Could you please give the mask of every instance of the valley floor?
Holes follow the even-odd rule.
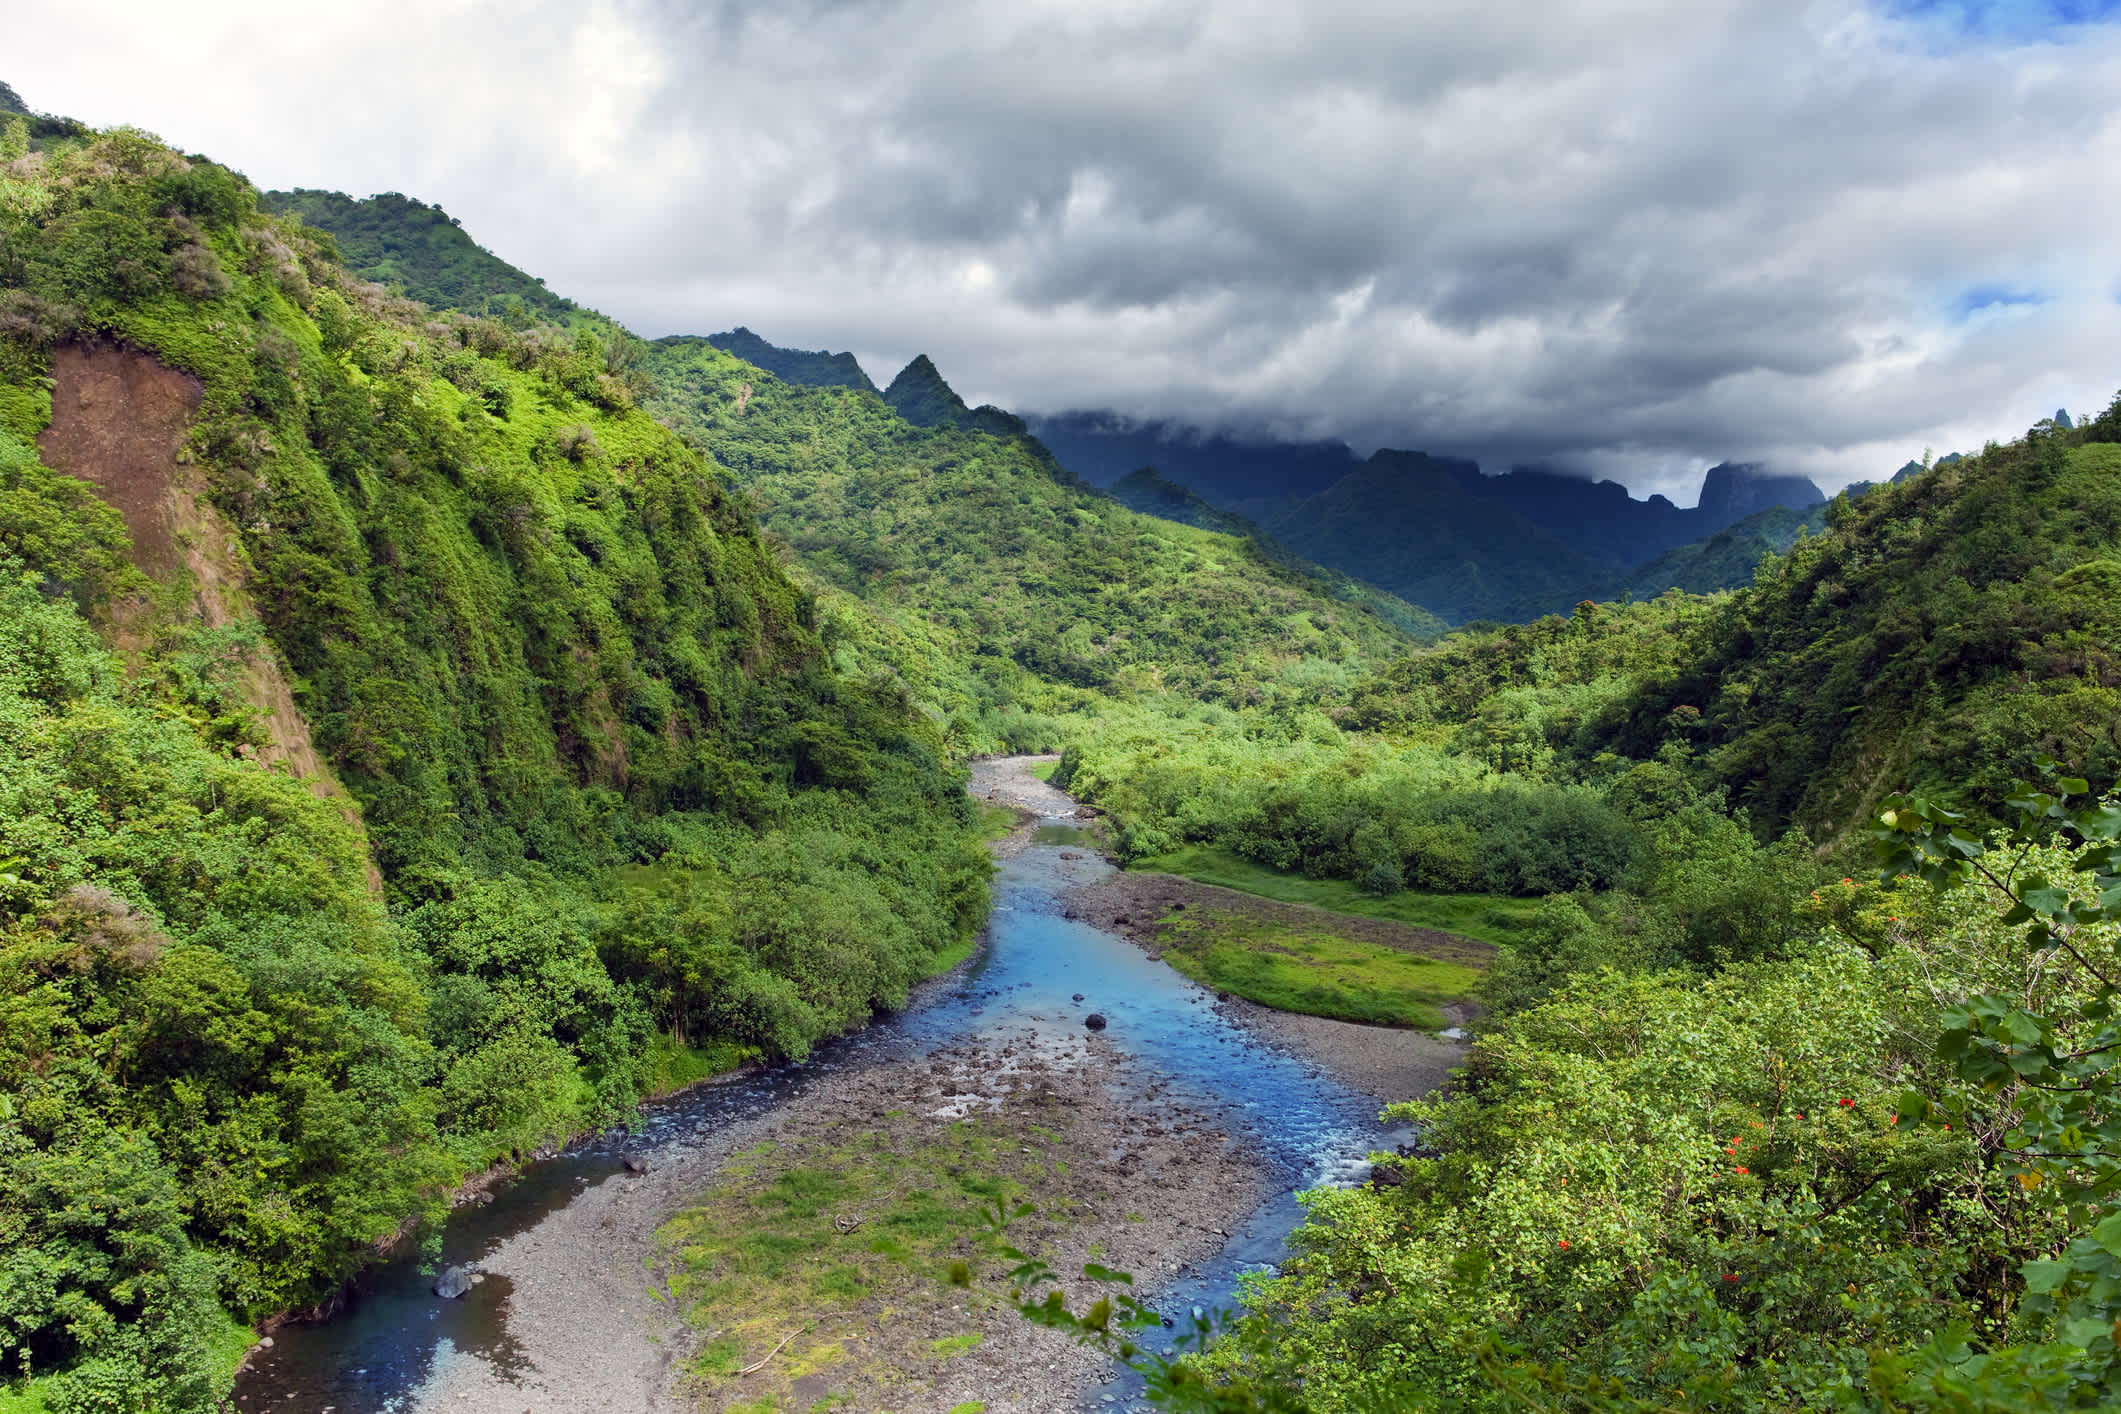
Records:
[[[1113,1364],[1062,1335],[1031,1325],[1006,1303],[1005,1264],[987,1247],[952,1238],[879,1275],[866,1243],[910,1186],[966,1178],[944,1150],[976,1131],[997,1180],[1039,1207],[1008,1238],[1065,1273],[1093,1260],[1133,1274],[1145,1296],[1217,1253],[1275,1187],[1255,1142],[1213,1117],[1159,1096],[1161,1077],[1092,1033],[1061,1037],[1030,1030],[987,1032],[924,1056],[879,1061],[829,1075],[780,1108],[650,1152],[645,1173],[617,1172],[528,1230],[502,1241],[478,1266],[509,1283],[505,1320],[519,1358],[502,1369],[479,1359],[441,1360],[419,1407],[475,1414],[607,1410],[690,1410],[1069,1411],[1098,1402]],[[1462,1048],[1424,1032],[1280,1013],[1233,998],[1218,1003],[1227,1017],[1381,1103],[1415,1096],[1443,1083]],[[1071,913],[1153,949],[1154,919],[1177,903],[1250,908],[1277,919],[1321,913],[1166,876],[1118,874],[1062,896]],[[734,1245],[753,1225],[714,1221],[715,1212],[774,1213],[794,1224],[772,1240],[817,1245],[773,1281],[740,1283],[684,1322],[676,1307],[717,1297],[687,1279],[687,1258]],[[1041,824],[1074,815],[1073,801],[1031,775],[1020,758],[976,764],[973,794],[1022,811],[1022,824],[993,848],[1005,859],[1029,846]],[[820,1174],[858,1170],[893,1176],[810,1204],[769,1201]],[[1482,946],[1396,924],[1331,916],[1382,935],[1371,941],[1432,951]],[[815,1300],[817,1273],[832,1263],[870,1268],[865,1295],[845,1301]],[[971,1284],[952,1286],[944,1272],[954,1253],[969,1258]],[[1076,1310],[1101,1293],[1079,1280],[1065,1288]],[[942,978],[913,1003],[940,996],[961,979]],[[836,1239],[834,1222],[874,1224]]]

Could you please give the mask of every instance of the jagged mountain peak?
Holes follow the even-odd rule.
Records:
[[[1779,506],[1800,510],[1824,503],[1827,498],[1814,482],[1800,475],[1774,472],[1761,463],[1723,462],[1709,469],[1704,478],[1697,508],[1720,525],[1732,523],[1756,512]]]
[[[881,396],[907,422],[923,427],[950,426],[1006,437],[1017,437],[1029,435],[1023,420],[992,404],[971,409],[945,380],[928,354],[916,355],[894,378]]]

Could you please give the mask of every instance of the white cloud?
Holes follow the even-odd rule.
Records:
[[[1035,411],[1088,406],[1590,469],[1686,499],[1701,465],[1726,456],[1767,459],[1838,482],[1888,472],[1908,455],[2012,434],[2056,406],[2101,407],[2121,380],[2121,189],[2121,32],[2112,24],[1977,45],[1840,0],[1598,0],[1559,7],[1522,0],[1431,0],[1423,4],[817,2],[806,5],[373,3],[358,10],[80,0],[11,22],[12,81],[31,103],[101,123],[138,122],[273,184],[406,191],[443,204],[495,251],[650,334],[749,325],[779,343],[861,349],[879,378],[926,350],[968,397]],[[2037,295],[2040,302],[1964,312],[1982,291]]]

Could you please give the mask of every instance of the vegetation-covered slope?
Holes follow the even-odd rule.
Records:
[[[1466,477],[1479,478],[1470,463],[1446,461],[1422,454],[1383,451],[1323,492],[1269,518],[1266,528],[1295,552],[1380,586],[1453,622],[1481,619],[1521,620],[1563,609],[1609,577],[1609,569],[1516,513],[1468,490]]]
[[[67,1411],[112,1398],[196,1409],[214,1384],[218,1306],[259,1314],[319,1297],[468,1169],[620,1115],[683,1040],[788,1053],[865,1018],[968,939],[983,913],[985,864],[939,737],[892,682],[835,671],[808,594],[787,581],[710,463],[636,407],[624,364],[595,336],[434,313],[362,285],[230,172],[129,131],[28,144],[16,119],[0,212],[0,634],[0,793],[0,1220],[10,1260],[0,1358]]]
[[[1461,637],[1398,661],[1355,692],[1350,723],[1400,732],[1484,721],[1587,771],[1602,753],[1638,759],[1679,750],[1703,781],[1728,788],[1762,827],[1793,822],[1827,840],[1862,822],[1880,795],[1905,786],[1991,806],[2046,753],[2097,779],[2121,776],[2121,704],[2112,653],[2121,606],[2121,460],[2103,419],[2071,432],[2038,428],[2024,439],[1828,506],[1822,532],[1797,541],[1750,586],[1708,612],[1682,598]]]
[[[1684,745],[1763,820],[1794,820],[1828,833],[1860,820],[1886,791],[1908,787],[1994,804],[2046,753],[2099,780],[2121,778],[2121,449],[2074,432],[2036,431],[2024,440],[1832,506],[1826,533],[1803,540],[1731,604],[1695,659],[1644,689],[1595,738],[1610,748],[1642,756],[1668,741]]]
[[[792,385],[769,377],[700,341],[662,341],[651,347],[657,412],[710,450],[760,503],[765,524],[793,549],[806,573],[866,611],[843,620],[847,652],[893,666],[947,721],[951,738],[968,746],[1052,744],[1056,728],[1035,718],[1116,694],[1167,692],[1244,703],[1293,672],[1351,673],[1405,641],[1363,602],[1364,588],[1275,562],[1250,543],[1139,515],[1060,474],[1036,443],[945,426],[915,427],[870,394]]]
[[[1787,552],[1801,534],[1815,533],[1826,524],[1823,504],[1803,512],[1781,505],[1758,511],[1701,540],[1671,549],[1627,574],[1621,592],[1649,598],[1673,588],[1702,595],[1749,585],[1763,558]]]
[[[775,346],[746,328],[740,326],[732,331],[706,336],[707,342],[788,382],[820,386],[848,387],[873,392],[878,391],[851,353],[797,350]]]
[[[920,427],[953,427],[1005,438],[1027,436],[1024,421],[993,404],[971,408],[945,381],[927,354],[917,355],[898,373],[882,394],[885,402],[906,421]]]
[[[351,273],[433,308],[562,322],[574,304],[547,291],[542,280],[528,275],[478,245],[444,210],[394,192],[358,199],[333,191],[301,189],[260,194],[260,207],[330,234],[337,243],[337,255]]]

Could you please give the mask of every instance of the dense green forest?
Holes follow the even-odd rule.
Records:
[[[649,406],[713,455],[758,503],[764,526],[786,543],[832,615],[843,666],[886,666],[935,712],[949,741],[966,751],[1057,747],[1064,716],[1100,713],[1111,702],[1138,697],[1245,704],[1293,691],[1314,678],[1350,679],[1406,643],[1398,625],[1435,631],[1434,619],[1361,583],[1319,571],[1267,546],[1138,514],[1074,481],[1028,439],[908,422],[872,394],[782,382],[697,339],[655,342],[644,364],[658,388]]]
[[[441,209],[394,192],[357,200],[336,192],[300,189],[262,193],[259,207],[329,233],[336,244],[335,256],[350,270],[405,297],[438,309],[452,309],[504,318],[519,325],[533,321],[564,323],[574,305],[546,289],[543,282],[518,270],[476,244],[456,220]]]
[[[266,212],[241,177],[133,131],[35,136],[19,117],[0,136],[10,161],[0,185],[0,798],[0,1241],[0,1363],[58,1408],[201,1408],[226,1375],[226,1311],[252,1317],[316,1301],[390,1238],[433,1214],[462,1174],[618,1119],[652,1086],[754,1052],[791,1055],[904,999],[910,983],[966,949],[985,912],[987,866],[941,735],[889,677],[837,670],[814,597],[785,578],[717,468],[646,414],[616,339],[425,309],[349,277],[311,233]],[[175,440],[158,447],[130,419],[157,390],[176,409]]]
[[[1675,580],[1746,587],[1607,603],[1444,635],[1425,610],[1296,559],[1170,482],[1136,478],[1125,506],[1068,475],[1021,426],[966,407],[923,359],[887,391],[786,380],[700,338],[644,344],[589,311],[536,301],[438,211],[413,203],[297,206],[337,240],[275,213],[237,174],[133,133],[15,114],[0,121],[0,1374],[54,1410],[210,1408],[252,1318],[319,1300],[384,1242],[416,1235],[463,1176],[623,1118],[641,1095],[755,1054],[800,1056],[966,952],[985,913],[987,867],[957,761],[989,750],[1065,747],[1054,781],[1100,806],[1125,861],[1207,852],[1350,891],[1507,902],[1513,919],[1457,1086],[1396,1110],[1422,1137],[1366,1187],[1314,1193],[1293,1261],[1249,1285],[1250,1315],[1170,1393],[1204,1408],[2027,1410],[2114,1407],[2121,1264],[2115,1034],[2121,814],[2093,789],[2121,779],[2121,405],[1798,512],[1767,509],[1661,561]],[[1452,590],[1451,613],[1561,592],[1529,567]],[[162,445],[125,421],[158,398],[171,419]]]
[[[2115,638],[2121,397],[2105,415],[2073,430],[2045,422],[2018,441],[1831,504],[1821,532],[1768,563],[1752,589],[1705,599],[1676,594],[1450,637],[1407,654],[1284,732],[1256,713],[1108,721],[1073,741],[1056,777],[1113,811],[1123,849],[1142,856],[1208,844],[1266,866],[1371,888],[1510,891],[1544,898],[1483,985],[1489,1011],[1456,1093],[1395,1108],[1424,1138],[1379,1184],[1314,1194],[1298,1253],[1203,1366],[1227,1401],[1295,1399],[1306,1409],[2087,1409],[2112,1407],[2117,1391],[2112,1045],[2121,815],[2081,777],[2112,783],[2116,712],[2103,654]]]

